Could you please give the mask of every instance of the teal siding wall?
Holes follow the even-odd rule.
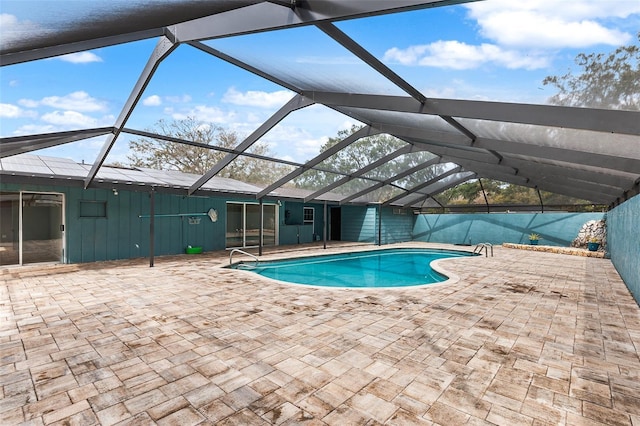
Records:
[[[308,204],[307,207],[313,207],[315,211],[314,216],[314,234],[317,236],[318,240],[322,240],[323,236],[324,222],[324,204],[314,204],[312,205]],[[327,216],[329,213],[328,206],[327,208]],[[330,237],[327,235],[327,239]]]
[[[500,244],[507,242],[528,244],[528,234],[535,232],[541,236],[540,244],[556,246],[569,246],[583,224],[590,220],[599,220],[604,217],[604,213],[496,213],[492,214],[443,214],[421,215],[417,216],[413,232],[413,240],[422,241],[458,244],[476,244],[482,242],[488,242],[494,244]]]
[[[403,242],[412,241],[413,225],[414,225],[415,215],[409,210],[402,210],[402,215],[397,209],[387,208],[382,208],[382,244],[389,244]]]
[[[312,225],[281,225],[280,230],[280,245],[288,245],[301,244],[308,243],[313,241],[313,229]]]
[[[346,241],[378,243],[378,207],[349,206],[342,206],[342,240]],[[382,244],[388,244],[402,242],[411,241],[414,221],[414,215],[409,212],[406,214],[394,214],[394,209],[390,208],[382,208]]]
[[[150,221],[150,193],[122,191],[116,196],[110,190],[73,188],[67,191],[67,241],[68,261],[73,263],[133,258],[149,256]],[[225,248],[226,205],[223,199],[199,197],[189,197],[156,193],[155,198],[155,212],[156,216],[154,232],[155,238],[154,251],[155,255],[162,255],[183,253],[187,245],[202,246],[205,251],[220,250]],[[93,218],[81,217],[79,211],[80,201],[106,201],[107,213],[105,218]],[[218,221],[214,223],[206,216],[193,216],[201,219],[199,224],[189,224],[189,217],[161,217],[170,214],[206,213],[211,208],[218,210]]]
[[[607,215],[607,238],[608,248],[612,262],[629,289],[638,304],[640,303],[640,195],[637,195],[609,212]]]
[[[120,190],[117,196],[109,189],[85,189],[73,187],[2,184],[2,190],[13,191],[57,192],[65,194],[66,260],[70,263],[75,263],[145,257],[149,255],[149,246],[150,226],[149,219],[138,216],[150,214],[150,196],[148,192],[137,192]],[[223,198],[191,197],[163,194],[155,194],[155,214],[205,213],[211,208],[218,210],[218,221],[214,223],[206,216],[200,216],[200,224],[190,225],[187,217],[157,217],[155,221],[155,240],[154,251],[156,255],[176,254],[183,253],[187,245],[202,246],[205,251],[222,250],[225,246],[226,202]],[[106,217],[81,217],[80,204],[84,202],[106,202]]]
[[[377,208],[373,207],[349,206],[341,206],[341,237],[342,241],[364,242],[374,243],[377,238],[377,216],[376,212]]]
[[[314,235],[318,235],[320,239],[322,238],[324,219],[323,212],[324,204],[307,204],[300,202],[287,201],[283,205],[281,212],[280,243],[283,245],[303,243],[308,243],[314,241]],[[303,222],[304,207],[309,207],[314,208],[314,225],[305,225]]]

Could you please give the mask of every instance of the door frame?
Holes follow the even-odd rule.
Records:
[[[228,201],[227,201],[225,215],[226,215],[225,228],[225,249],[244,248],[252,248],[259,247],[259,245],[255,245],[247,246],[246,243],[247,239],[246,235],[247,215],[247,205],[252,205],[261,206],[259,202]],[[227,246],[227,236],[229,215],[228,204],[242,205],[242,244],[238,246]],[[279,209],[277,203],[262,203],[263,212],[266,206],[274,207],[275,218],[274,231],[275,233],[274,246],[279,245]],[[262,243],[264,246],[264,231],[262,234]],[[264,223],[260,223],[263,230],[264,230]],[[262,214],[263,219],[264,221],[264,214]]]
[[[67,254],[66,245],[66,209],[65,194],[59,192],[37,191],[19,191],[19,228],[18,232],[19,254],[19,265],[24,266],[23,257],[23,195],[26,194],[49,195],[60,195],[62,200],[61,205],[61,224],[60,222],[61,230],[61,244],[60,263],[66,263],[66,252]]]

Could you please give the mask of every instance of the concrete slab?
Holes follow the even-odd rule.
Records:
[[[0,281],[0,424],[280,424],[567,424],[640,424],[640,310],[609,260],[495,247],[495,257],[456,258],[439,263],[458,278],[444,285],[397,289],[330,289],[281,284],[242,272],[220,268],[229,262],[227,252],[156,258],[155,267],[149,269],[147,260],[3,269]],[[264,258],[326,253],[314,245],[300,250],[271,249]],[[335,246],[329,252],[350,251],[363,246]],[[412,243],[407,246],[434,246]]]

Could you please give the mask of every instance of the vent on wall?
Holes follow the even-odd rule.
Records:
[[[393,214],[396,215],[406,215],[407,213],[408,212],[404,209],[398,208],[394,208],[393,210]]]

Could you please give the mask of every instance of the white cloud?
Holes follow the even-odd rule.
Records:
[[[247,112],[245,120],[249,123],[262,123],[267,120],[261,115],[257,114],[253,112]]]
[[[237,105],[248,106],[252,106],[264,108],[280,107],[290,100],[293,96],[292,92],[285,90],[272,92],[256,91],[248,91],[243,93],[238,91],[233,87],[231,86],[223,96],[222,101],[225,102]]]
[[[502,0],[487,0],[466,4],[468,18],[477,21],[479,34],[488,41],[475,45],[453,40],[441,40],[430,43],[388,49],[384,56],[385,60],[411,66],[427,66],[460,70],[477,68],[487,64],[491,64],[512,69],[540,69],[548,66],[559,49],[566,48],[584,48],[596,45],[620,46],[629,42],[634,36],[614,26],[616,21],[634,14],[640,14],[640,1],[614,0],[530,0],[524,1]]]
[[[39,124],[29,124],[20,127],[13,132],[16,135],[29,135],[49,133],[55,132],[59,130],[56,126],[49,124],[45,125]]]
[[[272,129],[265,137],[263,141],[267,143],[277,157],[286,159],[292,161],[303,163],[313,158],[319,154],[321,146],[328,141],[328,136],[322,136],[312,135],[307,129],[291,125],[279,124]]]
[[[428,97],[435,98],[446,98],[451,99],[457,97],[457,89],[453,87],[447,86],[442,87],[426,87],[421,90],[424,95]],[[457,86],[465,83],[455,79],[450,83]]]
[[[78,52],[76,53],[68,54],[57,57],[57,59],[67,62],[78,64],[80,63],[103,62],[102,58],[95,54],[90,52]]]
[[[0,25],[2,25],[3,29],[17,26],[18,22],[18,20],[16,16],[4,13],[0,14]]]
[[[349,130],[355,125],[361,125],[363,124],[359,122],[354,120],[345,120],[345,121],[341,123],[338,127],[338,131],[343,130]]]
[[[151,95],[144,99],[142,103],[146,106],[159,106],[162,104],[162,100],[160,96],[156,95]]]
[[[43,98],[40,100],[20,99],[19,104],[30,108],[34,108],[40,106],[45,106],[58,109],[70,110],[87,112],[102,111],[107,109],[107,104],[92,97],[87,93],[83,91],[77,91],[64,96],[51,96]]]
[[[97,119],[75,111],[53,111],[53,112],[42,115],[41,118],[44,122],[63,127],[97,127],[99,123]]]
[[[318,138],[312,138],[297,140],[295,143],[295,149],[296,157],[302,161],[306,161],[311,159],[319,154],[321,146],[328,141],[328,137],[323,136]]]
[[[14,105],[4,103],[0,103],[0,117],[11,118],[16,118],[21,116],[21,108],[18,107]]]
[[[468,9],[470,18],[477,20],[481,33],[484,37],[504,46],[546,48],[580,48],[600,44],[616,46],[626,44],[631,39],[632,35],[614,28],[607,27],[606,19],[611,18],[625,18],[632,14],[640,13],[640,2],[634,1],[612,0],[607,1],[597,0],[533,0],[523,1],[501,0],[491,0],[464,5]]]
[[[0,103],[0,117],[7,118],[34,117],[38,115],[33,111],[25,110],[15,105],[4,103]]]
[[[26,37],[35,33],[39,35],[43,35],[43,29],[31,21],[21,21],[14,15],[4,13],[0,13],[0,28],[2,28],[2,33],[3,43],[9,46],[16,41],[22,40]]]
[[[537,13],[523,12],[505,12],[491,15],[479,20],[482,35],[490,39],[495,40],[502,45],[517,47],[554,48],[581,48],[601,44],[616,46],[626,44],[631,38],[630,34],[614,29],[610,29],[594,21],[589,20],[575,21],[565,21],[559,18],[545,16]]]
[[[17,102],[21,105],[27,108],[36,108],[40,105],[39,101],[26,99],[21,99]]]
[[[453,41],[438,41],[425,45],[411,46],[406,49],[393,48],[388,50],[384,56],[384,60],[398,62],[404,65],[416,65],[454,69],[459,70],[476,68],[484,64],[493,63],[513,69],[517,68],[534,69],[546,67],[549,61],[543,56],[531,52],[521,53],[515,50],[506,50],[496,45],[485,43],[478,45],[471,45],[461,42]]]
[[[534,12],[568,21],[578,21],[586,19],[625,18],[633,14],[640,13],[640,3],[628,0],[530,0],[524,2],[514,2],[510,0],[490,0],[471,3],[465,5],[475,19],[480,19],[485,16],[502,12]]]
[[[182,120],[193,116],[197,121],[221,124],[226,124],[232,122],[235,116],[235,112],[228,112],[216,107],[214,107],[203,105],[199,105],[187,111],[181,112],[173,112],[171,115],[174,120]]]
[[[353,124],[362,124],[352,118],[339,113],[324,106],[316,104],[296,111],[267,133],[262,140],[266,141],[278,158],[283,158],[302,163],[318,155],[321,147],[331,137],[336,137],[340,130],[350,129]]]
[[[9,86],[12,87],[18,87],[19,85],[19,81],[17,80],[12,80],[9,82]]]
[[[186,103],[191,102],[192,98],[190,95],[184,94],[186,95],[176,96],[167,96],[166,95],[165,100],[172,103]]]

